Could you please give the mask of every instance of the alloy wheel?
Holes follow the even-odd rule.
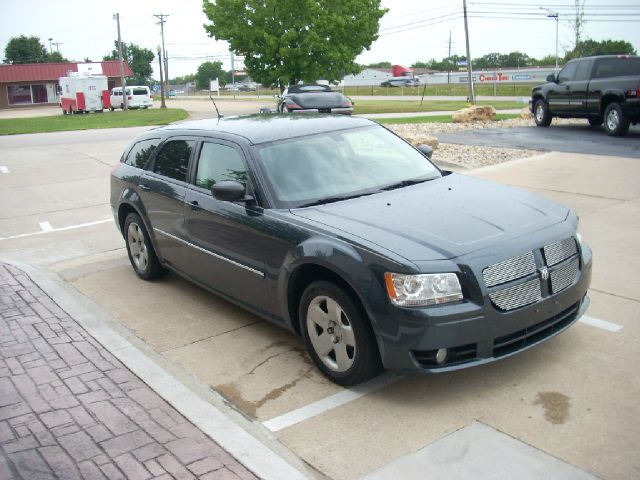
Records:
[[[143,232],[138,224],[133,222],[128,226],[127,237],[128,247],[133,261],[137,269],[144,272],[147,269],[149,261],[148,251],[146,245]]]

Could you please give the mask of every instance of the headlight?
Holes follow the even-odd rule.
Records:
[[[462,300],[463,298],[459,281],[455,273],[423,274],[410,275],[391,273],[386,273],[385,277],[388,294],[393,304],[400,306],[422,306],[439,304]]]

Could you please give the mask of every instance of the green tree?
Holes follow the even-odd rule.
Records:
[[[381,62],[376,62],[368,64],[367,67],[376,68],[390,68],[392,67],[392,63],[387,61],[379,61]]]
[[[45,46],[43,45],[38,37],[21,35],[17,37],[12,37],[5,48],[5,57],[4,62],[13,64],[36,63],[46,63],[49,55]]]
[[[532,59],[532,65],[535,66],[545,67],[551,66],[555,66],[556,61],[556,57],[555,54],[549,54],[539,59]],[[562,57],[558,59],[561,64],[563,62]]]
[[[134,75],[126,83],[138,85],[149,85],[153,69],[151,65],[155,57],[154,53],[150,50],[131,43],[123,43],[123,58],[128,63],[132,70]],[[119,60],[117,39],[114,43],[115,47],[111,54],[104,57],[103,60]]]
[[[225,72],[222,68],[222,62],[218,61],[212,62],[205,62],[199,65],[197,72],[195,75],[196,85],[196,89],[201,89],[208,90],[210,86],[210,81],[217,78],[221,86],[225,86]]]
[[[209,36],[229,42],[231,50],[245,57],[244,63],[248,74],[255,80],[265,85],[279,85],[282,91],[287,84],[293,84],[299,81],[314,81],[320,78],[335,82],[348,73],[357,73],[361,68],[353,61],[365,49],[369,49],[372,43],[378,37],[379,21],[387,10],[380,7],[380,0],[216,0],[215,3],[204,0],[203,9],[210,23],[204,26]]]
[[[196,79],[196,74],[187,74],[189,75],[179,76],[172,79],[171,79],[169,83],[173,85],[180,85],[195,81]]]
[[[55,51],[50,54],[47,55],[47,62],[55,63],[68,62],[68,60],[61,55],[58,51]]]
[[[571,59],[588,56],[601,55],[617,55],[621,54],[636,55],[636,51],[631,43],[623,40],[607,40],[599,41],[588,39],[578,43],[578,44],[573,50],[566,53],[564,60],[565,62]]]

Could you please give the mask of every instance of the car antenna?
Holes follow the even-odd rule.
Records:
[[[224,118],[224,115],[220,113],[216,104],[214,100],[211,95],[212,94],[209,94],[209,98],[210,98],[215,108],[217,114],[217,118],[219,119]]]

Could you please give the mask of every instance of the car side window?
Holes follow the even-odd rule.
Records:
[[[154,167],[154,173],[181,181],[186,181],[189,160],[196,141],[188,140],[172,140],[167,142],[157,156]]]
[[[234,148],[227,145],[205,142],[202,146],[198,163],[195,181],[196,186],[207,189],[209,189],[216,183],[222,181],[236,181],[243,184],[247,183],[247,173],[240,153]]]
[[[568,64],[563,68],[559,74],[558,79],[559,82],[563,82],[572,81],[574,78],[578,62],[573,62]]]
[[[127,156],[124,163],[139,168],[144,168],[146,165],[152,153],[153,153],[160,142],[160,139],[148,139],[136,143],[132,148]]]
[[[577,63],[577,66],[573,80],[578,81],[583,81],[589,79],[590,68],[593,62],[586,60],[584,60]]]

